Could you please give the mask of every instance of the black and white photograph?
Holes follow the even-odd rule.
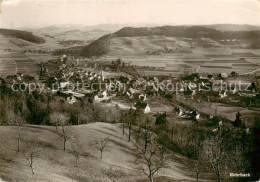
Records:
[[[0,182],[260,182],[260,0],[0,0]]]

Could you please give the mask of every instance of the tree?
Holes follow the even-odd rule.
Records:
[[[147,118],[146,117],[144,125],[141,125],[137,131],[136,130],[137,136],[137,140],[138,142],[140,138],[141,139],[144,145],[144,152],[148,151],[147,150],[148,145],[150,142],[151,137],[152,133],[150,124],[150,120]]]
[[[22,117],[20,112],[18,112],[15,108],[13,112],[13,110],[10,110],[8,113],[9,122],[10,121],[16,125],[17,127],[17,152],[20,152],[20,145],[22,133],[22,127],[24,119]]]
[[[138,157],[136,161],[136,163],[140,166],[140,170],[148,177],[150,182],[153,182],[154,176],[155,173],[159,171],[160,168],[166,167],[166,152],[165,148],[164,148],[155,141],[155,138],[151,138],[151,142],[148,146],[146,150],[142,147],[137,147],[138,149]]]
[[[194,163],[190,162],[193,164],[192,168],[195,169],[196,175],[196,181],[198,182],[199,180],[199,175],[203,172],[207,170],[207,160],[206,155],[204,155],[205,146],[203,144],[204,138],[205,140],[205,135],[203,131],[197,128],[196,128],[191,132],[193,133],[192,137],[195,138],[194,147],[196,152],[195,153],[196,161]]]
[[[72,152],[75,158],[75,164],[77,168],[79,165],[79,161],[81,157],[80,141],[78,137],[76,137],[78,136],[74,137],[73,142],[71,146],[72,148]]]
[[[219,125],[217,132],[218,133],[214,136],[213,137],[210,144],[210,148],[211,150],[209,152],[208,158],[212,168],[217,176],[218,180],[218,182],[221,182],[221,166],[223,158],[222,154],[223,150],[223,140],[221,136],[222,129]]]
[[[20,144],[22,133],[22,128],[23,120],[20,118],[16,120],[17,125],[18,129],[17,145],[17,152],[20,152]]]
[[[190,118],[193,122],[198,123],[197,118],[196,120],[197,112],[196,111],[192,111],[191,116],[190,114]]]
[[[120,120],[122,123],[122,132],[124,136],[125,133],[125,126],[126,114],[122,111],[120,111]]]
[[[69,170],[70,177],[73,179],[70,181],[74,182],[74,181],[78,176],[79,172],[80,173],[77,168],[73,168]]]
[[[39,153],[39,148],[37,144],[37,141],[33,142],[26,142],[26,146],[23,150],[23,154],[25,158],[28,162],[28,164],[31,170],[33,176],[34,174],[34,169],[35,157],[37,157]]]
[[[231,74],[232,77],[236,76],[238,74],[234,71],[232,71]]]
[[[50,122],[54,125],[55,125],[56,129],[56,133],[58,130],[58,126],[65,121],[69,119],[68,118],[67,115],[64,114],[59,112],[55,112],[51,114],[50,117]]]
[[[66,143],[71,137],[71,133],[67,125],[68,123],[69,117],[64,114],[65,115],[61,118],[64,120],[61,120],[60,124],[62,128],[62,132],[63,144],[63,149],[66,150]]]
[[[211,166],[217,177],[218,182],[221,182],[227,169],[230,162],[233,154],[228,150],[231,146],[233,142],[230,130],[226,129],[223,129],[222,122],[219,122],[219,124],[218,128],[213,131],[213,133],[209,134],[208,147],[206,150],[208,150],[208,160]]]
[[[110,139],[108,138],[96,138],[94,142],[94,145],[96,149],[100,151],[100,159],[102,159],[102,156],[104,151],[108,151],[110,149],[109,145]]]
[[[121,176],[120,172],[119,172],[115,170],[110,167],[109,170],[105,171],[104,174],[109,178],[110,182],[116,182],[120,177]]]
[[[214,78],[213,77],[213,75],[210,74],[206,76],[209,78],[210,79]]]
[[[132,124],[134,124],[136,120],[137,116],[137,112],[133,109],[131,107],[127,114],[128,126],[128,140],[130,143],[131,139],[132,127]]]
[[[163,114],[157,114],[156,119],[156,120],[155,124],[158,125],[163,125],[167,124],[167,115],[165,111]]]
[[[63,139],[63,149],[66,150],[66,143],[71,137],[71,133],[68,127],[67,127],[69,119],[69,116],[65,113],[57,112],[55,112],[50,115],[50,119],[51,123],[55,124],[56,128],[56,133],[58,130],[58,126],[61,126],[61,135]]]
[[[252,180],[253,180],[257,181],[259,178],[260,160],[259,154],[260,152],[260,117],[256,118],[255,125],[253,129],[252,134],[251,145],[253,145],[254,146],[252,152],[250,152],[250,156],[249,154],[251,161],[250,159],[251,165],[249,166],[253,169],[251,169],[252,173],[252,177],[251,175]]]
[[[79,160],[80,160],[82,156],[89,156],[89,153],[85,152],[84,150],[85,146],[83,142],[81,142],[78,135],[76,135],[78,134],[74,135],[73,140],[71,144],[72,154],[74,155],[75,161],[75,166],[78,167],[79,167]]]
[[[117,68],[121,66],[122,62],[122,60],[120,58],[116,60],[116,66]]]
[[[240,112],[237,112],[235,121],[233,122],[233,126],[236,127],[240,127],[242,122],[240,118],[241,116]]]

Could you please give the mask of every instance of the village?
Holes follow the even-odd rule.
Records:
[[[163,113],[167,113],[168,117],[172,116],[186,122],[210,120],[214,116],[227,120],[234,121],[237,113],[240,112],[247,126],[253,126],[251,119],[259,114],[259,73],[244,75],[240,75],[234,72],[226,73],[212,74],[191,72],[184,74],[164,76],[146,76],[138,74],[136,66],[132,66],[120,59],[109,62],[99,61],[83,58],[76,58],[72,56],[63,55],[56,60],[52,60],[39,64],[39,73],[38,80],[22,74],[12,77],[8,77],[9,83],[14,83],[35,82],[44,84],[45,88],[44,91],[64,97],[69,104],[73,105],[79,98],[83,98],[96,105],[100,104],[108,108],[117,107],[123,110],[135,109],[140,110],[145,114],[151,115]]]

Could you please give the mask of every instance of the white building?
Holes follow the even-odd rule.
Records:
[[[67,97],[67,102],[68,100],[69,104],[73,104],[77,101],[75,97],[73,96],[69,97]]]

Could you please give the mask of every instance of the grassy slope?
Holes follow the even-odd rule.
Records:
[[[177,37],[157,36],[147,36],[125,37],[118,37],[114,35],[106,35],[95,41],[89,45],[84,48],[82,54],[88,57],[95,56],[95,55],[99,56],[105,54],[113,56],[126,55],[146,55],[146,51],[151,51],[149,52],[155,51],[162,50],[166,48],[174,50],[178,53],[178,51],[185,50],[190,50],[191,43],[201,44],[199,41],[193,40],[192,41],[187,39]],[[207,39],[202,41],[215,46],[219,46],[219,44],[211,39]],[[184,54],[181,51],[180,54]]]
[[[0,127],[1,136],[0,137],[0,176],[3,180],[10,181],[37,181],[54,181],[59,182],[72,181],[74,175],[74,181],[109,181],[107,176],[103,173],[111,167],[120,173],[121,177],[119,181],[142,181],[146,178],[135,168],[137,167],[134,163],[136,153],[135,152],[134,144],[127,142],[127,136],[123,136],[120,126],[103,123],[94,123],[89,125],[74,126],[70,127],[71,132],[75,134],[76,133],[82,143],[81,147],[83,151],[89,153],[89,157],[82,157],[79,162],[79,168],[75,167],[75,160],[74,156],[71,152],[73,146],[72,141],[68,142],[67,151],[62,151],[62,138],[55,133],[55,127],[39,126],[28,126],[23,128],[22,147],[24,147],[26,142],[37,140],[40,150],[39,154],[35,159],[35,175],[32,176],[27,162],[23,156],[22,152],[18,153],[15,151],[17,138],[17,127],[5,126]],[[158,177],[158,180],[164,179],[173,180],[184,180],[191,181],[191,179],[185,175],[182,166],[178,163],[169,161],[171,167],[168,169],[164,169],[158,173],[164,176]],[[111,141],[110,145],[111,149],[103,154],[103,159],[99,160],[99,152],[91,145],[96,137],[109,137]]]
[[[15,37],[20,39],[34,43],[40,44],[45,42],[45,40],[41,37],[36,36],[34,35],[30,32],[18,30],[6,29],[0,29],[0,34],[1,34],[5,36],[11,37]]]
[[[177,48],[182,49],[186,49],[190,47],[189,43],[184,41],[177,38],[160,36],[154,36],[148,37],[150,36],[145,36],[143,37],[119,37],[111,39],[110,48],[110,55],[132,55],[139,54],[145,55],[147,50],[148,51],[156,51],[164,49],[166,47],[170,49],[174,49],[175,50]]]

